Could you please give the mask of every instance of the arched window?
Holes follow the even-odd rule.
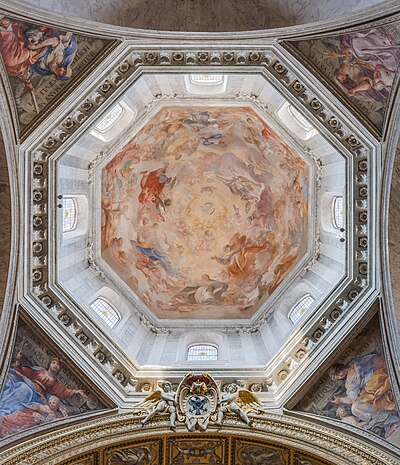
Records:
[[[117,324],[120,319],[120,317],[114,308],[105,300],[101,298],[97,298],[91,305],[91,307],[100,317],[104,321],[111,327],[113,327]]]
[[[72,197],[63,197],[63,232],[71,231],[75,229],[77,224],[77,206],[76,199]]]
[[[333,200],[332,206],[332,210],[333,224],[336,229],[340,229],[344,227],[344,208],[343,197],[341,196],[335,196]]]
[[[306,132],[309,132],[314,130],[313,126],[294,106],[290,105],[288,107],[288,111],[298,122],[303,128]]]
[[[104,117],[100,122],[96,124],[95,129],[99,132],[103,133],[109,130],[119,118],[122,115],[123,109],[120,104],[116,104]]]
[[[213,74],[193,74],[191,75],[190,76],[190,81],[192,84],[207,85],[218,85],[223,83],[223,75]]]
[[[295,305],[289,313],[288,317],[292,322],[294,324],[298,322],[306,311],[312,306],[315,301],[315,299],[309,294],[307,294]]]
[[[218,360],[218,349],[216,346],[208,344],[197,344],[189,346],[187,356],[187,361],[210,360]]]
[[[278,109],[276,113],[285,126],[294,134],[299,138],[303,140],[307,140],[313,137],[318,133],[316,128],[310,123],[304,115],[293,106],[286,102]]]

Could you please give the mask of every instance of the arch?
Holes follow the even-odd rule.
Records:
[[[324,232],[337,236],[337,235],[341,228],[343,228],[345,223],[344,206],[345,199],[339,188],[338,190],[325,192],[322,197],[321,204],[321,217],[320,215],[321,226]],[[336,215],[335,213],[335,209],[337,206]],[[340,199],[342,200],[335,200]]]
[[[226,334],[209,331],[205,329],[204,331],[187,331],[181,335],[177,344],[177,351],[176,362],[188,367],[194,360],[191,361],[187,359],[188,352],[188,348],[194,346],[199,345],[197,346],[210,345],[216,347],[218,350],[218,356],[217,360],[210,360],[208,361],[219,363],[223,362],[226,363],[230,363],[229,344],[228,339]],[[205,358],[203,362],[208,362]]]
[[[102,297],[98,297],[92,302],[90,306],[99,317],[108,325],[113,329],[120,320],[121,320],[121,316],[119,314],[109,302]]]
[[[294,134],[298,137],[303,140],[307,140],[313,137],[319,133],[314,126],[303,116],[303,114],[292,105],[285,101],[279,108],[276,112],[276,114],[285,126]]]
[[[267,413],[252,417],[253,423],[250,433],[248,426],[233,422],[225,424],[223,432],[212,425],[207,428],[207,441],[232,441],[235,452],[242,443],[251,443],[267,450],[276,449],[283,451],[288,458],[284,463],[288,465],[295,465],[301,463],[315,463],[326,465],[363,465],[367,464],[382,465],[393,465],[398,463],[396,452],[387,448],[379,448],[369,441],[366,447],[365,438],[355,432],[350,432],[342,428],[335,429],[327,423],[314,424],[306,419],[292,416]],[[167,445],[176,435],[172,436],[164,419],[152,421],[151,425],[142,427],[141,417],[134,413],[107,415],[82,421],[78,425],[72,425],[29,438],[4,451],[0,459],[0,465],[18,465],[22,463],[40,465],[63,465],[74,463],[91,463],[90,456],[101,456],[102,460],[94,462],[100,464],[113,463],[108,459],[110,452],[123,449],[128,450],[141,445],[152,444],[168,453],[158,457],[158,465],[171,464]],[[204,443],[204,438],[200,438],[198,433],[193,434],[187,431],[186,427],[179,425],[177,431],[186,443],[196,441]],[[228,465],[237,464],[238,460],[228,454],[224,462]]]
[[[117,103],[116,103],[106,112],[102,118],[93,128],[90,133],[94,137],[103,145],[113,140],[133,121],[137,114],[137,112],[135,108],[127,102],[122,99]]]
[[[290,311],[288,315],[288,318],[293,322],[291,323],[296,324],[301,318],[308,309],[312,306],[315,301],[315,299],[310,295],[312,294],[307,294],[301,298]]]
[[[218,346],[211,344],[193,344],[188,347],[187,356],[187,361],[199,361],[203,360],[210,361],[214,361],[218,360]]]

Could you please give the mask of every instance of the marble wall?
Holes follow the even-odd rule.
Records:
[[[385,2],[381,0],[338,0],[334,2],[327,0],[248,0],[241,2],[237,0],[204,0],[200,1],[192,0],[167,0],[152,2],[145,0],[136,0],[128,2],[124,0],[87,0],[83,2],[79,0],[27,0],[33,5],[66,15],[108,23],[120,26],[149,29],[179,31],[229,31],[267,29],[289,26],[336,18],[347,15],[353,12],[359,12],[371,6],[377,5]]]

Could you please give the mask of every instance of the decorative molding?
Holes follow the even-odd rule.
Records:
[[[58,154],[73,135],[90,121],[91,117],[136,71],[149,66],[181,66],[183,70],[199,69],[203,66],[213,66],[256,67],[266,73],[275,84],[297,101],[322,130],[333,135],[335,142],[354,159],[353,191],[349,191],[349,196],[354,199],[354,210],[347,234],[348,239],[352,238],[351,224],[354,223],[354,240],[350,241],[355,265],[349,274],[353,276],[352,282],[340,292],[324,312],[304,333],[303,338],[284,354],[284,360],[274,362],[274,368],[265,375],[271,382],[270,386],[279,386],[306,361],[326,337],[347,318],[372,284],[374,264],[368,265],[373,258],[368,242],[369,231],[372,224],[368,211],[374,192],[370,172],[373,161],[371,149],[356,135],[347,126],[301,79],[285,59],[280,57],[271,50],[227,50],[137,51],[129,49],[120,59],[116,68],[111,68],[93,89],[81,97],[74,107],[57,125],[42,136],[40,141],[31,150],[32,156],[29,171],[32,178],[31,193],[31,255],[30,290],[35,300],[45,308],[51,310],[47,314],[60,324],[82,344],[87,348],[86,354],[90,355],[98,367],[112,373],[115,381],[127,387],[129,379],[135,379],[135,373],[130,373],[123,361],[109,355],[109,350],[96,339],[93,328],[89,328],[62,303],[48,285],[48,265],[49,235],[47,226],[49,206],[52,202],[47,189],[48,163],[53,154]],[[268,316],[262,316],[249,327],[238,327],[236,331],[254,333],[267,321]],[[168,334],[170,329],[153,324],[141,315],[142,324],[151,332]],[[89,245],[88,258],[91,268],[95,267],[93,256]],[[99,157],[90,169],[92,174]],[[160,94],[157,101],[164,97]]]
[[[15,465],[55,465],[67,460],[74,460],[73,457],[88,454],[92,451],[99,451],[109,457],[115,451],[143,447],[147,444],[157,445],[161,460],[156,464],[171,464],[168,457],[162,455],[162,450],[168,450],[161,444],[172,444],[179,440],[187,444],[193,441],[212,441],[224,439],[235,442],[230,445],[233,451],[244,443],[282,451],[290,450],[294,460],[301,458],[312,460],[319,464],[324,463],[339,465],[398,465],[398,459],[390,450],[378,448],[360,437],[301,419],[266,413],[261,416],[251,415],[253,428],[246,427],[235,415],[229,414],[223,433],[211,425],[207,435],[185,433],[184,427],[179,427],[176,433],[170,433],[168,414],[163,414],[153,419],[150,425],[143,427],[141,421],[144,418],[131,413],[127,413],[89,421],[27,440],[2,452],[0,464]]]

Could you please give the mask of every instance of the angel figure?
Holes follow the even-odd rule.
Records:
[[[142,404],[141,407],[150,406],[154,408],[148,414],[141,422],[143,426],[154,417],[154,416],[159,413],[167,412],[171,415],[169,417],[171,429],[175,429],[176,412],[176,408],[175,391],[173,391],[172,384],[167,381],[161,384],[161,389],[154,392],[147,397]]]
[[[216,425],[221,425],[226,412],[229,411],[239,416],[247,425],[251,426],[251,421],[247,415],[247,412],[254,410],[260,410],[261,402],[254,394],[247,390],[241,388],[237,385],[233,383],[229,383],[225,388],[222,394],[222,398],[217,411],[217,418]]]

